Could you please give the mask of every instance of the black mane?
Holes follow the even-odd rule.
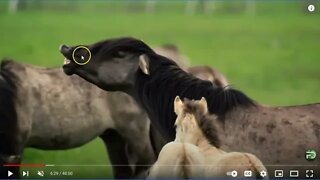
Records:
[[[0,140],[0,149],[3,149],[2,153],[11,153],[8,149],[11,147],[13,147],[12,143],[15,142],[11,139],[15,136],[9,136],[8,138],[8,134],[4,133],[7,129],[7,128],[16,127],[17,119],[15,104],[17,90],[17,86],[16,84],[18,80],[18,79],[14,73],[10,71],[10,64],[13,63],[11,60],[2,60],[0,63],[0,136],[3,136],[2,140]],[[15,133],[13,132],[12,128],[10,133],[14,134]],[[4,151],[8,151],[9,152],[4,152]]]
[[[138,54],[149,52],[155,52],[148,46],[146,46],[144,42],[140,40],[134,39],[136,38],[126,37],[121,37],[123,38],[119,38],[109,39],[95,43],[90,46],[90,51],[93,52],[101,51],[102,54],[113,54],[120,51],[124,51],[133,53]]]
[[[142,71],[138,71],[137,75],[135,91],[138,94],[134,95],[146,110],[153,124],[159,128],[163,136],[169,141],[173,140],[175,135],[174,123],[176,118],[173,107],[174,98],[179,95],[181,98],[196,99],[200,99],[204,96],[208,103],[209,112],[218,116],[219,120],[223,120],[225,115],[236,107],[243,106],[255,106],[255,102],[240,91],[230,88],[227,89],[213,85],[212,82],[201,80],[186,72],[181,69],[172,61],[151,51],[145,54],[150,58],[150,62],[149,66],[150,70],[150,76],[143,74]]]

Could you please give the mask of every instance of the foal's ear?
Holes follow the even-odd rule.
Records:
[[[183,107],[183,103],[180,98],[181,97],[177,96],[176,97],[174,101],[174,110],[177,115],[179,114],[179,111],[180,113]]]
[[[205,99],[203,96],[199,102],[199,104],[205,114],[208,112],[208,107],[206,99]]]
[[[139,56],[139,67],[142,71],[144,74],[149,75],[150,75],[149,64],[150,59],[149,58],[147,55],[143,54]]]

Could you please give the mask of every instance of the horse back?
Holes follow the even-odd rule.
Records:
[[[320,160],[310,161],[305,161],[305,152],[309,149],[318,149],[320,146],[320,104],[310,104],[306,105],[281,107],[266,107],[261,105],[256,108],[240,108],[233,111],[227,115],[223,125],[223,132],[220,137],[224,139],[222,148],[228,151],[230,150],[234,151],[247,152],[256,155],[264,164],[295,164],[299,165],[304,164],[318,164]]]

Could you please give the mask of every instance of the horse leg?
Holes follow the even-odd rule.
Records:
[[[133,140],[127,139],[128,143],[128,145],[126,148],[126,152],[128,159],[128,161],[133,171],[133,177],[131,178],[145,178],[147,175],[149,169],[153,164],[156,160],[156,157],[151,146],[151,143],[146,143],[148,142],[144,141],[145,138],[135,139],[135,143],[131,141]],[[145,137],[148,138],[148,137],[149,136]]]
[[[150,123],[149,136],[154,153],[155,151],[156,156],[158,156],[161,150],[164,146],[167,142],[168,143],[161,135],[159,131],[151,124]]]
[[[121,135],[114,130],[110,129],[104,132],[100,137],[104,142],[105,143],[112,166],[114,178],[118,179],[122,179],[131,178],[133,174],[131,167],[129,165],[127,156],[126,151],[126,142]]]
[[[0,178],[1,179],[6,178],[4,179],[9,179],[11,178],[16,179],[20,177],[19,171],[19,167],[17,166],[2,166],[5,164],[20,164],[22,160],[22,156],[24,148],[25,136],[26,138],[25,133],[17,129],[17,123],[16,118],[5,120],[8,118],[1,118],[4,116],[0,116]],[[9,178],[8,176],[8,171],[9,171],[13,173]],[[4,115],[2,114],[0,112],[0,115]]]
[[[137,161],[129,163],[132,164],[136,165],[134,169],[134,178],[146,178],[148,175],[150,168],[155,162],[161,150],[167,142],[160,134],[160,132],[150,123],[149,129],[150,130],[145,132],[147,133],[141,133],[144,132],[142,129],[138,130],[130,129],[133,131],[138,131],[129,133],[128,132],[129,136],[124,135],[128,141],[129,146],[127,147],[129,148],[128,153],[129,161],[134,159]],[[138,122],[143,122],[141,117],[140,121],[135,121]],[[133,133],[137,136],[135,136],[129,135]],[[139,139],[139,141],[136,140]],[[136,137],[139,136],[141,137]]]
[[[122,136],[126,139],[128,145],[126,150],[129,163],[131,165],[133,172],[133,178],[146,178],[149,170],[156,160],[158,154],[165,143],[162,138],[163,137],[157,136],[153,136],[153,134],[159,135],[159,133],[155,132],[155,129],[151,130],[148,123],[143,123],[143,118],[136,119],[138,120],[134,120],[136,126],[131,126],[129,130],[127,127],[123,128],[119,128]]]
[[[9,137],[4,134],[0,134],[0,179],[4,179],[3,178],[7,179],[11,178],[16,179],[20,177],[19,172],[19,167],[5,166],[2,165],[6,164],[19,164],[21,163],[22,149],[24,148],[18,147],[18,143],[14,143],[14,141],[12,141],[12,138],[7,138]],[[8,171],[12,172],[13,174],[12,176],[8,177]]]
[[[7,179],[12,178],[12,179],[16,179],[20,178],[19,171],[20,170],[19,167],[14,167],[8,166],[10,167],[5,166],[1,166],[0,169],[0,179],[4,179],[3,178]],[[9,155],[1,154],[0,157],[0,164],[20,164],[21,162],[21,155]],[[9,171],[13,173],[12,176],[8,177],[8,173]]]

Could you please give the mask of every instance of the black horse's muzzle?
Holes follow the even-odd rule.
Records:
[[[60,45],[59,49],[63,56],[65,57],[64,60],[63,71],[64,69],[65,74],[70,75],[74,74],[75,67],[77,66],[76,62],[75,64],[72,57],[73,48],[67,45],[61,44],[63,45]]]

